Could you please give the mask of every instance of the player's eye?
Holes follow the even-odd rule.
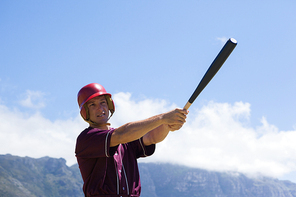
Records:
[[[96,105],[94,103],[90,103],[88,106],[88,107],[92,107]]]

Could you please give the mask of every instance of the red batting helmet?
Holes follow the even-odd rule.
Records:
[[[87,107],[85,106],[86,102],[95,97],[103,95],[105,96],[108,106],[109,109],[111,113],[111,114],[110,118],[112,116],[115,110],[115,106],[113,101],[111,97],[111,94],[106,92],[105,88],[101,85],[97,83],[93,83],[89,84],[80,89],[80,90],[78,93],[77,100],[78,98],[78,104],[80,109],[80,113],[84,120],[89,121],[89,116]]]

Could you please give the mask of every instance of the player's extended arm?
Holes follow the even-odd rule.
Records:
[[[145,146],[149,146],[149,145],[158,143],[164,140],[168,134],[171,130],[171,128],[167,125],[164,124],[150,131],[143,136],[143,142]]]
[[[175,131],[180,129],[183,125],[184,124],[180,124],[170,125],[164,124],[152,130],[147,133],[143,136],[143,141],[145,146],[148,146],[152,144],[156,144],[164,140],[170,131]]]
[[[111,147],[116,145],[130,142],[136,140],[140,138],[149,132],[152,132],[151,135],[147,135],[145,138],[145,145],[152,144],[152,142],[155,142],[166,136],[168,131],[166,129],[160,129],[165,127],[160,125],[173,125],[169,130],[176,130],[176,128],[180,128],[185,122],[187,111],[182,109],[177,109],[161,114],[139,121],[131,122],[124,125],[118,128],[113,132],[110,143]],[[164,133],[159,131],[162,130],[164,131]],[[157,130],[160,133],[158,135]]]

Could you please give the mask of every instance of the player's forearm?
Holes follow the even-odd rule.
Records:
[[[175,109],[166,113],[160,114],[144,120],[128,123],[120,127],[113,132],[111,139],[111,146],[116,146],[116,145],[125,143],[130,142],[136,140],[140,138],[150,131],[151,131],[155,129],[161,125],[177,125],[173,127],[169,126],[170,130],[176,130],[182,126],[186,121],[186,116],[188,112],[186,110],[180,109]]]
[[[168,134],[170,130],[169,126],[167,125],[162,125],[150,131],[146,134],[143,137],[143,141],[145,146],[151,145],[152,144],[156,144],[164,140]]]
[[[160,114],[144,120],[133,122],[128,123],[116,129],[113,133],[111,139],[111,146],[116,146],[116,145],[125,143],[130,142],[136,140],[140,138],[150,131],[158,127],[163,124],[164,120],[163,122],[162,114]]]

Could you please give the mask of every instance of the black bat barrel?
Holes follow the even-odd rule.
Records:
[[[230,38],[223,47],[210,66],[200,82],[192,95],[188,101],[188,102],[184,108],[185,109],[189,107],[190,106],[201,92],[207,85],[215,75],[222,66],[231,53],[233,51],[237,44],[237,42],[235,39],[231,38]],[[188,103],[190,103],[190,104],[188,107]]]

